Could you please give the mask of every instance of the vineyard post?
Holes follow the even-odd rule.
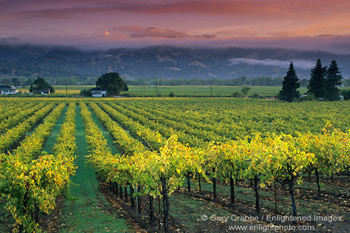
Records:
[[[331,182],[334,183],[334,173],[332,171],[331,176]]]
[[[199,193],[201,193],[201,179],[199,171],[198,173],[197,171],[198,175],[198,183]]]
[[[293,212],[293,216],[296,216],[297,214],[297,212],[295,202],[293,190],[293,185],[294,177],[291,166],[288,162],[287,164],[287,167],[290,178],[291,179],[288,179],[289,188],[289,192],[291,197],[291,201]]]
[[[34,206],[35,220],[36,223],[39,223],[39,209],[36,203],[37,202],[34,202]]]
[[[120,183],[119,188],[119,196],[121,200],[123,198],[122,191],[122,186]]]
[[[157,200],[158,198],[158,214],[159,218],[158,216],[158,222],[159,230],[161,230],[161,207],[160,200],[160,196],[158,196]]]
[[[112,193],[115,194],[115,182],[112,182],[111,186],[112,188]]]
[[[217,196],[216,187],[216,183],[215,172],[215,168],[213,168],[213,190],[214,200],[216,200]]]
[[[276,187],[277,189],[276,184],[276,177],[274,180],[274,200],[275,204],[274,202],[275,206],[275,212],[277,215],[277,191]]]
[[[259,178],[258,175],[255,175],[254,178],[254,188],[256,199],[256,210],[259,215],[260,213],[260,209],[259,200],[258,185]]]
[[[23,206],[25,211],[25,215],[28,215],[28,205],[27,207],[28,199],[28,193],[29,185],[30,184],[26,183],[26,191],[24,195],[24,196],[23,200],[24,198]],[[24,232],[23,231],[25,227],[22,222],[20,225],[20,232]]]
[[[315,172],[317,185],[318,191],[318,196],[321,196],[320,183],[319,177],[319,173],[317,168],[315,168]]]
[[[291,181],[293,180],[289,181],[289,191],[291,198],[293,212],[293,216],[296,216],[297,214],[297,212],[295,202],[293,190],[293,181]]]
[[[124,189],[125,190],[124,195],[125,193],[124,197],[125,195],[125,202],[127,203],[128,202],[128,198],[127,185],[126,185]]]
[[[164,224],[164,228],[165,232],[169,232],[169,202],[167,188],[167,184],[166,179],[163,175],[161,178],[162,186],[163,202],[163,206]]]
[[[231,200],[231,204],[234,205],[235,201],[234,185],[234,181],[232,177],[232,176],[231,174],[230,181],[230,188]]]
[[[140,191],[141,193],[141,189],[138,185],[137,189],[137,193],[139,194],[137,198],[137,206],[138,214],[141,214],[141,198]]]
[[[130,186],[130,191],[131,203],[131,207],[135,207],[135,203],[133,195],[134,194],[134,190],[133,186]]]
[[[154,213],[153,202],[153,198],[150,194],[149,196],[149,207],[150,209],[149,214],[150,218],[150,222],[153,222],[154,220]]]
[[[190,174],[188,171],[187,176],[187,181],[188,191],[190,194],[191,190],[190,179]]]

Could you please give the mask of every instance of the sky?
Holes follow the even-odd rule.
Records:
[[[126,0],[0,0],[0,41],[26,42],[38,44],[64,45],[94,48],[139,47],[160,45],[181,46],[224,47],[230,46],[241,47],[266,47],[308,50],[322,50],[337,53],[350,54],[350,0],[344,0]]]

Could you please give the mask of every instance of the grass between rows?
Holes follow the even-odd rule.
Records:
[[[95,171],[90,164],[87,164],[87,160],[85,156],[88,155],[88,145],[85,138],[84,126],[80,112],[80,108],[77,106],[76,129],[76,141],[77,145],[76,158],[75,162],[78,167],[76,175],[71,178],[73,184],[70,189],[71,198],[66,200],[62,209],[61,222],[63,222],[62,227],[62,232],[129,232],[129,228],[125,220],[118,217],[118,210],[112,209],[98,189],[98,183]]]

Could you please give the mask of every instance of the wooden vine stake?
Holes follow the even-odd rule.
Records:
[[[274,198],[275,210],[275,214],[277,214],[277,190],[276,183],[276,179],[274,179]]]
[[[199,193],[201,193],[201,179],[200,174],[201,173],[197,172],[198,178],[198,185]]]
[[[215,173],[215,168],[213,168],[213,175],[214,173],[213,178],[213,196],[214,202],[216,200],[217,196],[216,182]]]
[[[153,205],[154,206],[153,202],[153,198],[150,194],[149,196],[149,210],[150,222],[153,222],[155,220],[154,215],[154,209]]]
[[[134,192],[134,189],[131,185],[130,187],[130,196],[131,200],[130,198],[131,203],[131,207],[135,207],[135,201],[133,196]]]
[[[188,171],[187,176],[187,184],[188,192],[191,192],[191,188],[190,179],[190,174]]]
[[[231,200],[231,204],[234,205],[235,203],[235,198],[234,185],[234,181],[231,175],[230,180],[230,192],[231,196],[230,194]]]
[[[169,232],[169,203],[167,186],[167,182],[165,177],[163,175],[161,178],[162,186],[163,204],[163,213],[164,221],[163,219],[164,225],[164,230],[165,232]]]
[[[254,178],[254,188],[256,199],[256,208],[257,214],[260,214],[260,206],[259,199],[258,184],[259,179],[258,175],[255,175]]]
[[[138,214],[141,214],[141,195],[139,195],[137,198],[137,208]],[[137,189],[137,193],[140,194],[141,191],[141,189],[138,185]]]

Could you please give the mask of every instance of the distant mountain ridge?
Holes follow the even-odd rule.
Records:
[[[187,79],[200,78],[204,79],[217,78],[237,78],[243,76],[248,78],[265,77],[284,77],[288,68],[289,62],[293,61],[299,78],[309,78],[311,68],[316,64],[316,60],[320,58],[323,65],[328,65],[335,58],[344,78],[350,78],[350,55],[342,55],[318,51],[303,51],[267,48],[206,48],[171,47],[164,46],[139,48],[121,48],[106,50],[94,50],[88,51],[65,47],[21,45],[11,45],[3,42],[0,46],[0,77],[21,76],[29,77],[38,75],[44,77],[62,78],[77,77],[82,80],[88,77],[97,77],[106,72],[115,71],[120,73],[122,77],[129,79],[144,78],[148,79],[161,78],[167,79],[174,78],[183,78]]]

